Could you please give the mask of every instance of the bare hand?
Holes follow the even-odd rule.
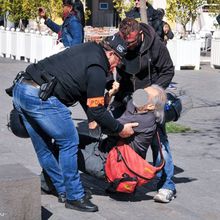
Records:
[[[129,137],[134,134],[134,132],[133,127],[137,127],[139,124],[136,122],[132,123],[127,123],[125,124],[123,129],[119,134],[120,137],[124,138]]]
[[[118,92],[120,84],[118,83],[120,82],[115,81],[114,82],[111,89],[109,91],[109,96],[113,96],[114,95]]]
[[[88,125],[89,129],[95,129],[99,126],[98,125],[96,121],[92,121],[91,123],[90,121]]]

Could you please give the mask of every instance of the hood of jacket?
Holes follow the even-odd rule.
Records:
[[[140,48],[140,52],[141,54],[147,51],[152,45],[154,41],[157,36],[156,33],[153,28],[149,25],[143,23],[139,24],[141,25],[141,30],[143,31],[144,37],[142,44]]]

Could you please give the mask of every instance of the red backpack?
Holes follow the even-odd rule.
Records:
[[[108,191],[114,192],[133,193],[138,185],[140,186],[152,180],[156,175],[163,167],[165,163],[162,153],[161,144],[159,140],[159,136],[157,132],[158,140],[160,144],[161,164],[157,167],[153,166],[135,152],[129,145],[123,144],[119,144],[112,149],[108,154],[105,166],[105,171],[106,177],[110,185],[107,190]]]

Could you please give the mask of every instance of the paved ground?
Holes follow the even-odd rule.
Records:
[[[153,183],[139,189],[135,197],[127,199],[123,197],[111,198],[104,193],[105,183],[95,179],[82,173],[83,184],[92,190],[94,194],[92,201],[98,205],[100,211],[96,213],[84,213],[65,209],[63,204],[57,203],[56,197],[49,195],[42,195],[42,206],[43,220],[50,219],[48,220],[92,219],[97,220],[126,219],[130,220],[141,219],[145,219],[160,220],[164,219],[177,220],[181,219],[188,220],[209,220],[220,219],[220,193],[219,189],[220,177],[220,87],[220,71],[211,69],[208,64],[203,64],[200,71],[184,70],[186,71],[177,71],[173,81],[180,87],[186,89],[193,99],[194,106],[192,110],[182,116],[178,123],[189,127],[193,130],[184,134],[170,134],[169,137],[175,163],[175,180],[178,193],[177,198],[168,204],[161,204],[155,203],[152,199],[155,193],[155,187]],[[12,80],[18,71],[24,69],[28,64],[26,63],[0,58],[0,131],[0,156],[1,154],[0,165],[9,164],[20,163],[38,175],[41,170],[38,163],[31,143],[29,139],[21,139],[14,136],[7,128],[7,119],[9,112],[12,107],[11,98],[5,94],[4,89],[11,85]],[[86,118],[81,110],[78,106],[73,109],[73,118],[78,119]],[[0,216],[0,220],[5,218]]]

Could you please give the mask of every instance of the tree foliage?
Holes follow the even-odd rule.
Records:
[[[197,1],[191,0],[167,0],[167,4],[166,15],[169,20],[178,22],[178,23],[182,24],[183,28],[184,28],[184,32],[186,31],[186,27],[187,23],[191,21],[192,23],[193,24],[197,17],[199,12],[198,12],[197,8],[203,4],[204,4],[204,0],[195,0]]]
[[[9,17],[8,17],[11,21],[18,22],[22,19],[36,19],[38,16],[38,8],[41,7],[45,7],[47,11],[47,14],[52,18],[56,17],[61,15],[62,11],[62,0],[37,0],[39,1],[33,0],[0,0],[1,6],[0,10],[1,14],[6,14],[4,13],[9,12]]]
[[[118,13],[121,19],[123,19],[125,16],[125,12],[129,11],[133,6],[134,8],[135,1],[133,0],[113,0],[113,3],[114,7]]]
[[[38,16],[38,8],[43,6],[46,10],[48,17],[54,19],[58,17],[61,17],[63,12],[62,7],[62,0],[0,0],[0,15],[5,15],[7,11],[9,14],[8,18],[9,20],[14,22],[18,22],[23,19],[32,19],[37,20]],[[88,20],[88,19],[91,14],[91,13],[87,8],[85,4],[85,19]]]
[[[218,15],[219,13],[220,15],[220,0],[208,0],[207,3],[210,4],[209,12],[212,13],[213,13],[214,16]]]

